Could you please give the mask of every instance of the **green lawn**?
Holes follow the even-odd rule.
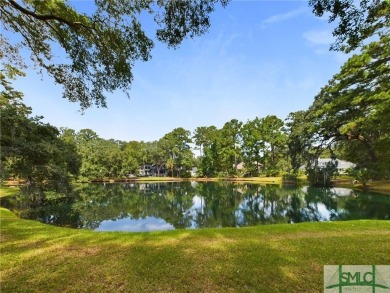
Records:
[[[246,228],[235,228],[167,231],[163,232],[140,233],[98,232],[75,230],[46,225],[33,221],[19,219],[7,209],[0,209],[1,223],[1,256],[0,260],[1,282],[1,292],[263,292],[323,292],[323,265],[328,264],[390,264],[390,221],[360,221],[324,223],[306,223],[290,225],[275,225]]]
[[[0,198],[3,197],[17,195],[19,192],[19,187],[15,186],[10,186],[4,187],[6,186],[0,186]]]

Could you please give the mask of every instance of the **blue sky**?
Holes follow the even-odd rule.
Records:
[[[331,24],[325,19],[316,19],[306,1],[233,1],[225,9],[219,6],[212,15],[211,27],[208,33],[200,37],[185,40],[178,49],[168,49],[166,45],[156,41],[151,60],[147,62],[137,62],[133,70],[134,78],[129,100],[122,92],[118,91],[108,96],[108,108],[94,108],[86,110],[83,116],[79,111],[79,106],[61,98],[61,86],[54,84],[51,79],[28,70],[28,76],[17,80],[14,84],[15,88],[25,93],[25,103],[33,108],[33,114],[45,116],[44,121],[59,127],[69,127],[77,131],[84,128],[91,128],[101,137],[107,139],[112,138],[127,141],[134,140],[155,141],[178,126],[193,131],[196,127],[214,125],[220,129],[227,120],[236,119],[245,122],[249,119],[273,114],[284,120],[290,112],[307,109],[319,91],[340,68],[347,58],[343,53],[329,51],[329,46],[333,41]],[[147,20],[144,27],[148,32],[152,32],[153,27]]]

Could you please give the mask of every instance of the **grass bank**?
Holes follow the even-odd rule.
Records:
[[[390,180],[374,180],[368,183],[367,182],[366,190],[390,194]],[[354,181],[352,177],[348,179],[340,179],[335,181],[335,186],[340,187],[344,187],[353,189],[364,190],[364,186],[360,183],[351,183]]]
[[[145,233],[101,232],[75,230],[45,225],[34,221],[18,219],[14,214],[5,209],[0,209],[1,225],[1,256],[0,260],[1,282],[1,292],[323,292],[323,264],[390,264],[390,221],[360,221],[325,223],[306,223],[291,225],[276,225],[245,228],[233,228],[194,230],[181,230]]]
[[[282,177],[246,177],[248,178],[240,177],[219,177],[201,178],[193,177],[189,178],[171,177],[150,177],[136,177],[125,179],[108,179],[96,180],[93,182],[113,182],[111,183],[120,182],[147,182],[158,181],[162,182],[181,181],[197,181],[201,182],[206,181],[227,181],[248,182],[252,182],[270,184],[270,183],[277,184],[282,184]]]
[[[383,181],[377,180],[379,181],[373,181],[368,183],[368,187],[372,190],[380,191],[388,193],[390,193],[390,180],[381,180]]]
[[[242,182],[256,183],[261,184],[276,184],[281,185],[283,181],[282,177],[244,177],[206,178],[189,178],[167,177],[135,177],[130,179],[120,180],[102,180],[102,181],[115,183],[116,182],[153,182],[190,181],[206,182],[208,181],[212,182],[219,181]],[[390,180],[375,180],[367,183],[368,190],[390,194]],[[358,183],[353,184],[354,178],[343,176],[345,177],[340,177],[333,181],[334,186],[362,190],[364,189],[362,184]],[[299,176],[296,182],[286,182],[290,184],[308,185],[308,180],[307,182],[306,176]]]
[[[197,182],[218,181],[245,182],[263,184],[275,184],[282,185],[282,177],[259,177],[237,178],[188,178],[166,177],[138,177],[136,178],[121,180],[103,180],[98,182],[106,182],[110,183],[123,182],[161,182],[184,181],[199,181]],[[389,194],[390,194],[390,180],[375,180],[367,183],[368,190]],[[364,190],[363,185],[359,183],[353,184],[353,178],[341,177],[334,180],[334,186],[339,187],[344,187],[353,189]],[[18,186],[22,183],[14,182],[6,182],[6,186],[0,186],[0,197],[12,195],[16,194],[19,190]],[[305,176],[298,177],[298,184],[303,185],[307,185],[308,183]],[[83,183],[75,183],[79,185]]]
[[[0,198],[4,197],[9,196],[17,195],[19,192],[19,187],[17,186],[0,186]]]

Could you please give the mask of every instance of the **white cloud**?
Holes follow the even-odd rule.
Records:
[[[297,9],[287,12],[288,13],[278,14],[274,15],[266,19],[262,22],[263,27],[264,26],[268,24],[276,23],[284,21],[298,16],[306,12],[308,8],[304,7],[302,8]]]
[[[311,30],[307,31],[302,34],[302,38],[308,42],[308,45],[312,47],[316,55],[325,56],[329,55],[334,57],[338,64],[342,64],[346,62],[351,55],[352,54],[346,54],[342,52],[338,52],[330,51],[330,46],[335,40],[330,30],[326,29],[327,30]]]
[[[329,30],[311,30],[303,33],[302,37],[309,42],[316,45],[326,45],[328,46],[334,42],[334,38],[331,31]]]
[[[327,48],[326,48],[320,47],[322,48],[315,49],[314,52],[315,54],[320,55],[328,54],[329,53],[329,49]]]

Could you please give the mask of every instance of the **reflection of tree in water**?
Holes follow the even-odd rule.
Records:
[[[308,202],[303,199],[303,197],[295,193],[293,193],[290,198],[289,206],[286,213],[287,221],[290,223],[295,223],[311,221],[320,221],[325,219],[321,214],[318,209],[317,202]]]
[[[186,213],[192,205],[192,201],[194,194],[194,190],[190,183],[191,182],[184,182],[181,184],[177,182],[171,182],[170,187],[166,192],[166,196],[161,196],[161,204],[155,207],[155,213],[153,216],[164,219],[165,220],[176,228],[186,228],[190,227],[191,223],[191,216]]]
[[[287,200],[288,192],[282,189],[277,185],[267,185],[262,188],[264,199],[264,205],[265,209],[269,211],[267,215],[269,216],[265,219],[266,223],[278,223],[285,222],[284,218],[285,213],[287,204]]]
[[[202,199],[202,213],[197,214],[196,223],[198,227],[234,227],[238,225],[236,215],[236,211],[242,199],[242,195],[238,189],[237,184],[226,182],[202,182],[197,185],[197,193]]]
[[[331,220],[342,220],[365,219],[390,219],[390,197],[386,195],[371,193],[360,191],[350,191],[348,194],[340,196],[334,188],[312,188],[308,187],[305,198],[308,203],[316,203],[314,204],[322,203],[330,213],[329,218]]]
[[[306,189],[298,188],[294,187],[282,188],[276,185],[269,185],[265,186],[253,185],[248,184],[245,188],[245,194],[243,202],[241,205],[241,224],[242,226],[270,223],[295,223],[307,221],[336,220],[343,219],[348,216],[348,211],[338,208],[338,203],[340,199],[335,190],[327,188],[314,188],[310,187]],[[343,199],[351,200],[351,197],[343,197]],[[320,212],[320,206],[324,209]],[[372,197],[371,201],[376,201]],[[324,210],[328,212],[324,215]],[[358,217],[364,216],[360,214]]]
[[[241,216],[241,226],[255,225],[259,224],[286,223],[285,215],[288,204],[288,197],[290,193],[290,189],[282,188],[277,185],[264,185],[248,184],[245,189],[245,193],[240,212]]]
[[[184,216],[185,211],[191,207],[192,203],[191,186],[189,182],[180,185],[177,181],[170,183],[153,183],[131,184],[109,184],[105,185],[99,184],[89,185],[85,188],[79,190],[81,201],[75,204],[74,208],[78,210],[86,227],[93,229],[99,227],[100,223],[105,220],[117,220],[126,218],[139,219],[143,219],[147,217],[153,217],[165,219],[169,223],[173,225],[177,228],[185,228],[189,226],[190,219],[186,219]]]
[[[82,225],[79,219],[79,215],[72,208],[73,203],[77,201],[77,199],[70,184],[66,182],[46,182],[48,183],[38,185],[32,184],[20,187],[20,194],[14,199],[15,201],[13,207],[9,207],[13,210],[22,218],[37,220],[46,223],[62,226],[66,226],[74,228],[81,228]]]
[[[348,220],[357,219],[377,219],[390,220],[390,196],[385,194],[366,193],[361,191],[354,191],[353,196],[341,198],[339,203],[343,205],[344,209],[348,211]]]
[[[200,182],[192,186],[190,182],[165,182],[163,183],[87,184],[78,186],[72,190],[72,186],[65,184],[47,184],[43,186],[29,186],[22,189],[21,195],[15,198],[2,199],[2,205],[15,205],[21,217],[33,219],[48,223],[65,226],[94,229],[99,227],[104,220],[137,219],[144,219],[148,217],[160,218],[177,228],[200,227],[225,227],[248,226],[262,224],[313,221],[328,219],[334,220],[372,218],[383,219],[389,219],[390,199],[388,195],[378,195],[365,193],[353,192],[351,196],[338,196],[334,189],[304,188],[283,188],[276,185],[264,185],[223,182]]]
[[[338,207],[338,198],[337,194],[334,189],[328,188],[322,188],[308,187],[305,196],[305,201],[309,210],[311,210],[314,215],[312,220],[318,221],[323,219],[318,211],[318,204],[323,204],[329,212],[329,220],[335,220],[339,218],[340,214]]]

